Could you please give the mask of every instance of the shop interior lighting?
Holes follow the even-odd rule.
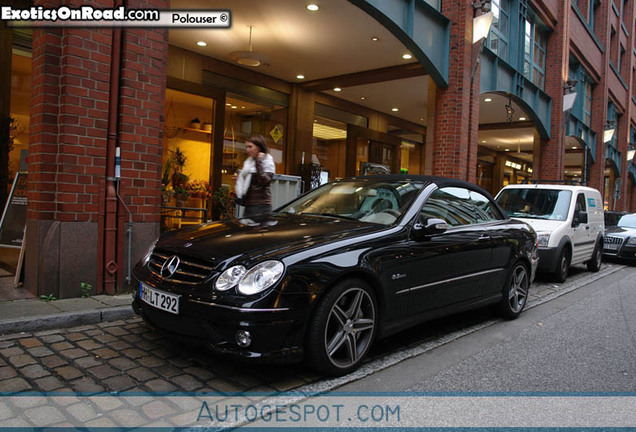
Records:
[[[309,5],[308,3],[306,7],[309,11],[314,12],[315,12],[319,10],[320,8],[318,4],[314,3],[310,3]]]
[[[395,107],[391,109],[391,111],[396,112],[397,112],[400,110],[396,107]]]
[[[244,66],[257,67],[263,64],[268,62],[268,57],[262,54],[253,51],[252,42],[252,32],[254,26],[250,25],[249,30],[248,51],[235,51],[230,53],[229,56],[236,63]]]
[[[412,55],[408,53],[406,53],[402,55],[402,58],[406,60],[411,59],[412,57]]]
[[[492,102],[492,99],[490,98],[486,98],[485,97],[484,102]]]
[[[519,121],[525,121],[526,119],[526,117],[519,117]]]
[[[295,77],[298,79],[303,79],[306,77],[302,74],[299,74]]]
[[[208,44],[204,41],[198,41],[196,44],[200,47],[206,47],[207,45]]]
[[[343,90],[339,87],[335,87],[333,90],[336,92],[339,92]]]

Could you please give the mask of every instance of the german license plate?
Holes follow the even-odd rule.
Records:
[[[619,250],[620,244],[605,243],[604,245],[604,249],[606,250],[615,251]]]
[[[175,314],[179,315],[179,305],[181,296],[168,293],[150,287],[140,282],[139,289],[140,299],[146,303],[158,309]]]

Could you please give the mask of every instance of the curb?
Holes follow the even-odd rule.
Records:
[[[67,312],[55,314],[43,315],[35,317],[25,317],[21,318],[0,320],[0,335],[5,335],[26,332],[31,332],[58,329],[97,323],[104,322],[128,319],[133,318],[135,315],[130,305],[83,311]]]

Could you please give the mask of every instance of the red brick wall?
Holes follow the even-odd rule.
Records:
[[[157,230],[160,214],[160,188],[163,120],[168,44],[167,29],[122,29],[121,67],[116,77],[111,75],[113,28],[35,29],[33,40],[31,122],[29,156],[28,217],[30,228],[27,232],[27,274],[31,291],[58,292],[60,297],[69,296],[64,294],[66,260],[71,260],[84,250],[86,255],[95,257],[85,281],[92,282],[99,292],[102,286],[105,234],[105,211],[116,206],[117,232],[116,238],[117,289],[122,289],[125,255],[124,221],[129,217],[123,205],[112,200],[107,204],[105,188],[107,180],[108,140],[111,78],[119,78],[119,93],[116,143],[121,147],[121,183],[119,192],[138,226],[133,247],[134,254],[143,249]],[[67,224],[78,224],[92,240],[85,243],[72,241],[60,237],[60,243],[72,248],[77,247],[77,251],[57,250],[45,242],[64,232],[74,232]],[[47,0],[34,2],[36,6],[55,7],[65,4],[71,7],[88,4],[98,7],[114,7],[112,0],[77,1]],[[169,0],[131,0],[126,3],[129,9],[169,8]],[[47,271],[43,263],[56,268],[48,270],[59,274],[59,280],[46,282],[51,286],[42,287],[41,273]]]
[[[475,115],[471,116],[470,108],[471,102],[471,81],[472,61],[471,57],[472,41],[472,29],[473,9],[470,2],[443,1],[442,6],[442,12],[450,21],[449,87],[436,91],[433,160],[433,174],[443,176],[462,179],[475,179],[476,173],[476,158],[477,137],[478,122],[471,126],[471,122],[475,122]],[[478,116],[478,103],[473,109]],[[471,162],[469,167],[469,155],[473,155]],[[473,97],[478,98],[478,91]],[[477,74],[475,80],[479,82]],[[471,150],[474,145],[475,149]]]

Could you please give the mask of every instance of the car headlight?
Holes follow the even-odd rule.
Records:
[[[149,247],[147,251],[142,260],[143,265],[149,264],[148,263],[151,257],[155,247],[158,240],[155,240]]]
[[[537,238],[539,247],[547,247],[549,243],[550,234],[548,233],[544,233],[542,234],[538,234]]]
[[[636,236],[632,236],[634,237],[630,237],[627,241],[627,244],[630,245],[636,245]]]
[[[241,265],[236,265],[225,270],[218,278],[215,283],[215,289],[219,291],[225,291],[237,285],[246,273],[246,268]]]
[[[243,277],[240,281],[238,287],[238,291],[243,294],[248,295],[255,294],[264,290],[270,287],[276,283],[284,273],[284,266],[280,261],[270,260],[258,264],[250,269]]]

